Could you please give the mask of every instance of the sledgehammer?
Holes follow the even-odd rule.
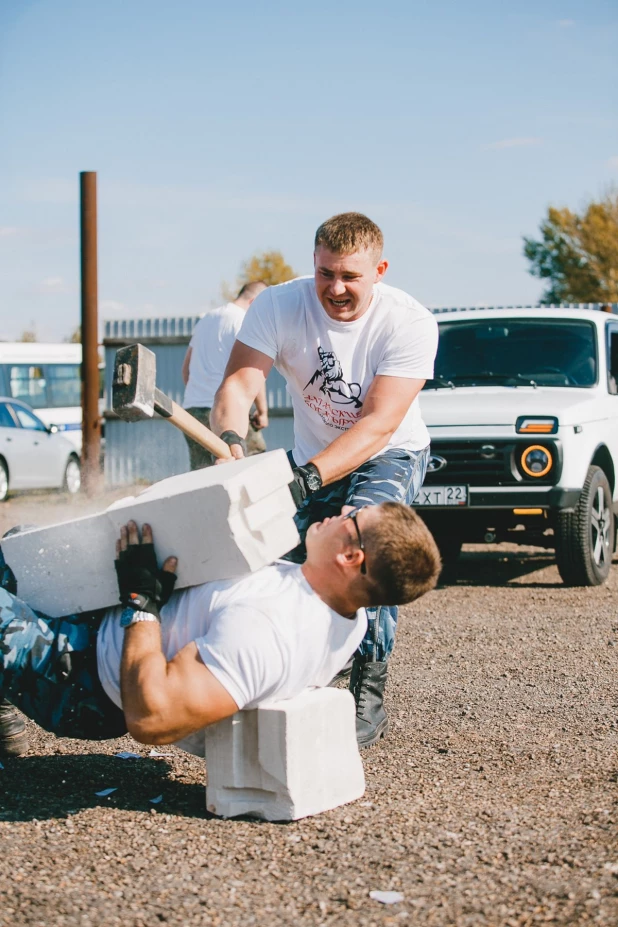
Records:
[[[124,421],[136,421],[153,417],[155,412],[169,421],[177,427],[186,435],[207,449],[218,458],[232,458],[229,446],[211,431],[156,387],[156,355],[141,344],[134,344],[116,350],[112,389],[112,408]]]

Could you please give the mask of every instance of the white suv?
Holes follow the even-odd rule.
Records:
[[[446,565],[457,557],[463,542],[509,541],[555,549],[558,568],[565,584],[582,586],[602,584],[608,576],[616,539],[615,515],[618,510],[618,316],[590,309],[550,308],[514,308],[439,312],[440,341],[433,380],[428,381],[421,396],[422,413],[431,435],[431,456],[427,477],[414,503],[438,540]]]

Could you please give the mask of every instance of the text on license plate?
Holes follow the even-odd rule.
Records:
[[[421,488],[414,500],[414,505],[437,505],[441,506],[456,505],[468,505],[468,487],[465,485],[452,485],[450,486],[429,486]]]

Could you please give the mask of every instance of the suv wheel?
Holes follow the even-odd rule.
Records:
[[[611,565],[615,531],[611,489],[605,473],[600,467],[590,465],[578,504],[573,512],[560,513],[554,530],[557,566],[564,583],[570,586],[595,586],[604,583],[608,577]]]

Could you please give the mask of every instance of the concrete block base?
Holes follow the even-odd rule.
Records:
[[[354,699],[348,691],[331,688],[308,690],[293,699],[275,702],[250,710],[242,711],[206,730],[205,752],[208,775],[206,806],[208,811],[223,817],[245,815],[273,821],[289,821],[320,813],[361,798],[365,789],[364,772],[356,740]]]

